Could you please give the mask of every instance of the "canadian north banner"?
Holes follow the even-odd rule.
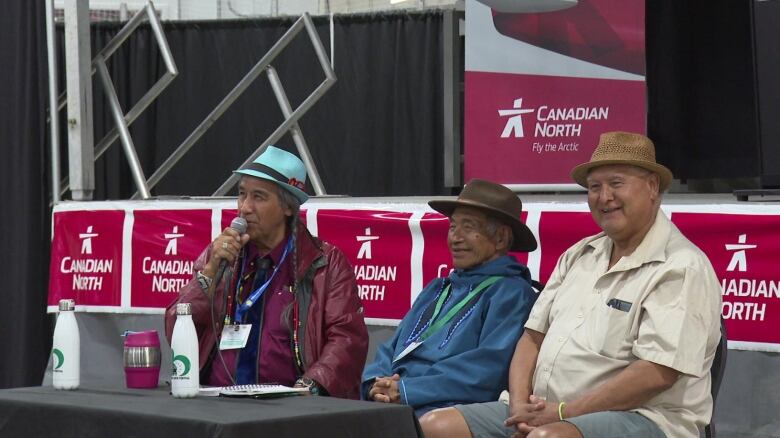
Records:
[[[575,165],[589,160],[602,132],[619,130],[644,133],[646,116],[644,0],[466,0],[465,91],[465,179],[486,178],[511,186],[559,190],[573,184],[568,173]]]
[[[63,203],[54,208],[48,300],[48,310],[55,313],[59,299],[72,298],[76,300],[76,310],[89,312],[161,314],[183,285],[194,277],[193,264],[199,254],[236,216],[234,201],[134,201]],[[424,203],[318,202],[314,199],[306,203],[300,217],[313,234],[339,247],[351,262],[368,324],[395,325],[404,316],[426,283],[450,273],[452,263],[447,244],[448,219],[433,211]],[[725,320],[731,348],[780,352],[780,234],[780,205],[728,205],[670,204],[661,207],[680,230],[709,257],[719,281],[723,300],[722,315]],[[541,244],[535,252],[514,254],[520,262],[527,265],[535,279],[546,283],[561,253],[580,239],[599,232],[584,201],[580,203],[525,203],[523,218]]]

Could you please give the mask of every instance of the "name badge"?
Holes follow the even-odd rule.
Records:
[[[239,325],[225,325],[223,328],[219,348],[221,350],[237,349],[244,348],[248,340],[252,324],[241,324]]]
[[[400,360],[410,353],[418,347],[424,343],[421,341],[416,341],[409,344],[393,361],[394,363]]]

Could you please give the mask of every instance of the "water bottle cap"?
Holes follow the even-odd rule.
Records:
[[[73,299],[61,299],[59,302],[59,311],[73,311],[75,308],[75,300]]]
[[[176,314],[179,315],[190,315],[192,314],[191,307],[191,303],[178,303],[176,307]]]

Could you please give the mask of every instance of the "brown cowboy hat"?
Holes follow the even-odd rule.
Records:
[[[644,135],[626,132],[607,132],[600,135],[599,143],[592,155],[590,161],[574,167],[571,173],[572,179],[580,185],[587,188],[587,176],[591,169],[604,165],[623,164],[641,167],[657,174],[660,180],[659,191],[664,192],[668,187],[672,179],[672,172],[666,167],[656,162],[654,143]]]
[[[532,232],[520,219],[522,208],[522,202],[511,190],[504,186],[480,179],[472,179],[463,189],[457,200],[436,200],[428,202],[430,207],[450,218],[455,209],[460,206],[476,208],[497,219],[511,227],[514,236],[511,251],[533,252],[537,247],[537,242]]]

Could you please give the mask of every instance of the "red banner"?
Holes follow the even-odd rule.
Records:
[[[486,178],[508,185],[534,186],[540,189],[558,190],[574,186],[568,174],[572,167],[589,159],[602,132],[618,130],[644,132],[646,115],[645,90],[644,1],[581,0],[577,2],[498,2],[492,0],[466,2],[465,143],[465,179]]]
[[[60,298],[75,298],[79,311],[143,313],[161,313],[182,284],[192,278],[192,261],[236,215],[233,201],[189,201],[170,203],[163,201],[65,203],[54,210],[48,305],[53,313]],[[317,203],[313,200],[299,216],[314,234],[339,247],[352,265],[368,323],[393,325],[404,316],[423,287],[434,278],[447,275],[453,265],[447,245],[448,218],[432,211],[425,203]],[[735,204],[717,205],[683,205],[673,203],[663,208],[681,231],[709,257],[719,279],[723,296],[722,314],[726,321],[731,348],[780,351],[780,276],[776,268],[780,262],[780,206]],[[546,283],[561,254],[580,239],[599,232],[583,199],[581,203],[525,203],[523,218],[539,241],[539,249],[532,253],[515,253],[519,261],[528,265],[534,279]]]
[[[449,274],[452,268],[452,258],[447,243],[447,238],[449,226],[449,219],[438,213],[425,213],[420,223],[420,227],[424,242],[424,246],[422,260],[422,284],[424,285],[436,278],[445,277]]]
[[[410,299],[412,240],[409,224],[411,214],[385,211],[319,210],[318,219],[319,237],[339,247],[350,260],[353,266],[360,296],[363,301],[366,315],[375,318],[400,320],[412,305]]]
[[[594,223],[590,212],[544,212],[541,216],[539,226],[540,241],[543,246],[541,258],[539,275],[541,283],[546,284],[560,257],[569,247],[586,237],[600,233],[601,229]]]
[[[644,82],[478,72],[466,72],[465,181],[474,178],[487,178],[503,184],[572,184],[569,171],[576,165],[589,160],[602,132],[618,129],[635,132],[645,132],[644,100],[645,88]],[[626,110],[637,105],[637,101],[642,104],[642,110]]]
[[[74,299],[78,305],[110,306],[119,306],[121,301],[123,248],[123,232],[125,212],[120,210],[105,210],[101,211],[76,211],[54,212],[53,217],[53,238],[51,248],[50,276],[48,302],[49,306],[54,306],[62,299]]]
[[[141,210],[135,212],[131,246],[132,250],[131,264],[131,307],[165,308],[176,296],[180,288],[192,278],[194,261],[200,253],[211,241],[211,210]]]
[[[710,214],[706,213],[673,213],[672,220],[679,229],[708,256],[720,281],[723,297],[722,315],[725,319],[729,340],[733,342],[780,344],[780,272],[778,268],[778,250],[780,246],[780,216],[772,215]],[[751,349],[765,349],[753,344]]]

